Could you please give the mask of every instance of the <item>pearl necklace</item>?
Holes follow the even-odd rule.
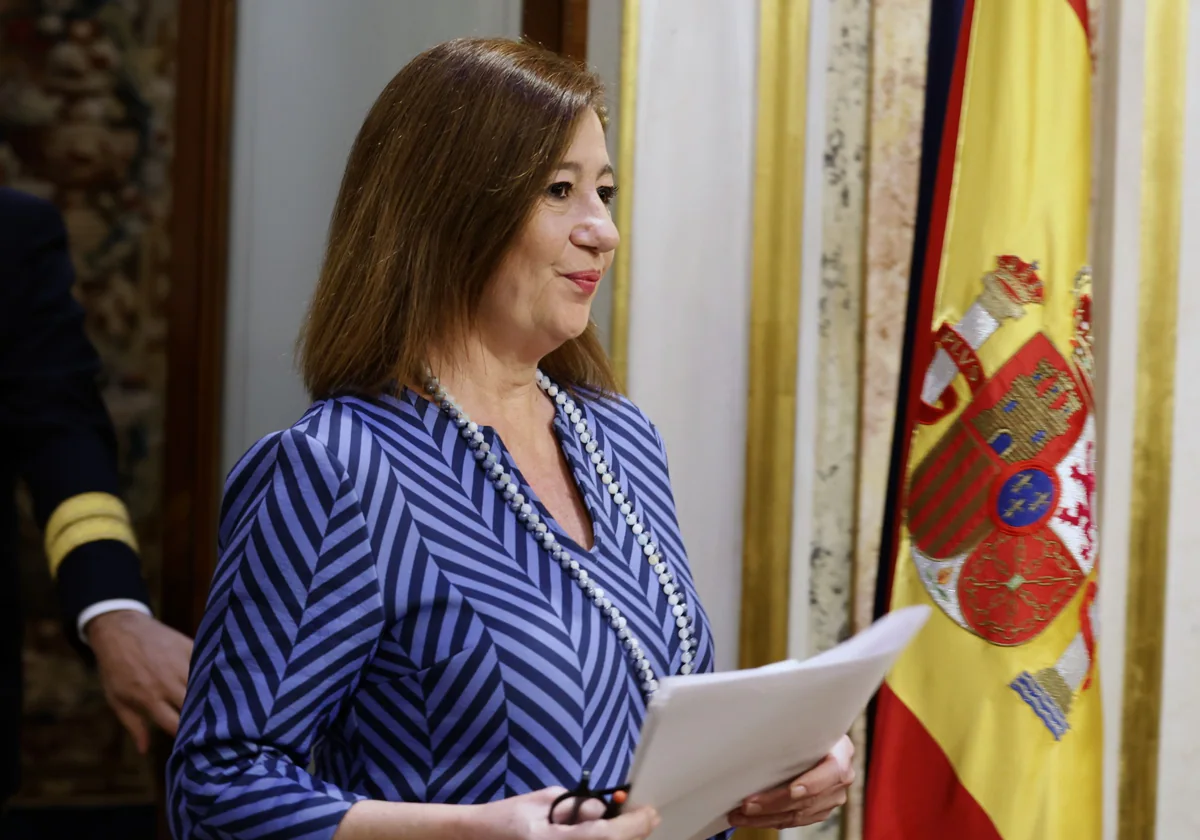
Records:
[[[557,563],[601,612],[616,633],[627,653],[644,696],[648,699],[658,689],[658,682],[643,648],[628,626],[627,620],[580,564],[558,541],[521,491],[513,476],[507,473],[476,423],[468,417],[432,374],[426,376],[426,390],[445,414],[455,423],[480,468],[544,551]],[[682,649],[680,675],[690,674],[697,645],[682,588],[678,587],[659,548],[622,489],[581,412],[567,394],[538,369],[536,376],[538,386],[569,419],[611,501],[618,509],[635,537],[642,554],[656,575],[671,608]]]

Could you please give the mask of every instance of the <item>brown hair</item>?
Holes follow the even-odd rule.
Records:
[[[576,63],[537,47],[502,39],[461,39],[438,45],[415,58],[394,77],[373,105],[353,145],[332,216],[325,259],[299,342],[300,370],[314,400],[342,393],[376,394],[393,381],[403,384],[420,382],[433,344],[471,325],[486,286],[536,206],[556,164],[564,157],[579,119],[589,109],[606,121],[601,80]],[[593,326],[582,335],[565,343],[541,363],[545,372],[565,386],[614,394],[616,381]]]

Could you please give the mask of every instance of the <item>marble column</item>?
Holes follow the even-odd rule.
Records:
[[[870,0],[833,0],[830,4],[822,201],[823,218],[818,319],[817,411],[810,591],[810,654],[829,648],[849,635],[859,408],[860,330],[863,289],[863,256],[870,22]]]
[[[811,536],[808,543],[809,595],[806,655],[830,648],[870,620],[896,396],[896,385],[916,203],[928,20],[928,0],[828,0],[825,77],[809,88],[825,98],[821,203],[821,267],[814,280],[820,286],[805,297],[816,304],[815,387],[801,389],[816,399],[811,484]],[[827,823],[805,830],[806,838],[861,837],[861,791],[856,787],[850,806]],[[861,723],[855,733],[861,778],[863,735]]]
[[[857,470],[853,551],[852,628],[857,631],[871,622],[897,396],[897,386],[916,210],[926,71],[929,16],[929,0],[876,0],[871,19],[869,134],[867,144],[865,232],[861,311],[860,389],[857,434]],[[846,840],[858,840],[862,831],[862,772],[865,756],[865,723],[860,720],[852,734],[856,742],[858,774],[847,813]]]
[[[870,0],[829,0],[827,27],[827,63],[824,82],[825,108],[821,199],[822,227],[819,289],[808,299],[817,301],[816,399],[809,588],[809,655],[826,649],[847,637],[852,629],[852,594],[859,439],[865,244],[872,7]],[[847,810],[823,824],[806,830],[804,837],[824,839],[842,837],[843,821],[857,822]]]

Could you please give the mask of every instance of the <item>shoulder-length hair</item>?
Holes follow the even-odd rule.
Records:
[[[602,84],[596,76],[568,59],[526,44],[502,39],[461,39],[438,45],[415,58],[388,84],[367,115],[352,148],[332,217],[324,262],[297,348],[304,383],[314,400],[347,393],[375,395],[392,384],[422,383],[430,350],[471,326],[487,284],[536,207],[555,167],[565,155],[580,117],[591,111],[606,123]],[[615,377],[593,326],[542,361],[543,370],[566,387],[615,394]]]

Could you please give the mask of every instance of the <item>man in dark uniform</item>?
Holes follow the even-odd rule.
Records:
[[[115,435],[97,386],[100,359],[84,334],[83,309],[70,293],[74,277],[62,219],[53,204],[13,190],[0,188],[0,493],[0,708],[0,810],[19,783],[18,729],[21,712],[21,620],[17,580],[15,483],[19,478],[28,485],[69,634],[93,653],[107,701],[144,754],[149,744],[148,718],[173,736],[185,690],[192,641],[153,619],[128,512],[118,496]]]

